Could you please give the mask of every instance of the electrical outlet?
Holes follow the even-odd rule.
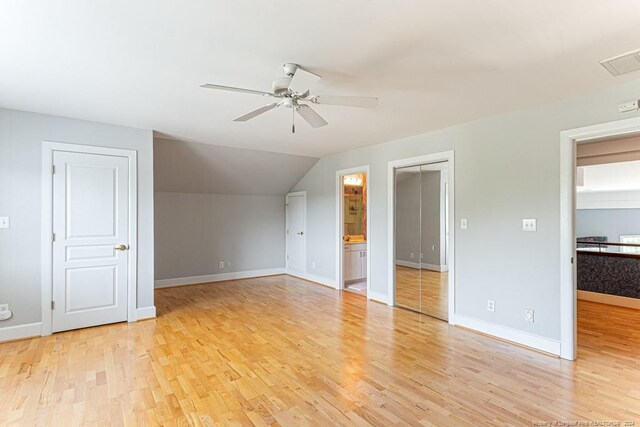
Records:
[[[219,264],[219,268],[222,269],[224,268],[224,261],[220,261]]]
[[[525,317],[526,321],[533,323],[534,321],[534,310],[532,309],[525,309]]]
[[[315,270],[316,268],[316,263],[315,261],[311,263],[312,270]]]
[[[522,222],[522,230],[524,231],[531,232],[535,232],[537,229],[536,219],[523,219]]]
[[[494,312],[495,310],[495,302],[492,300],[488,300],[487,303],[487,310],[491,312]]]
[[[0,312],[9,311],[9,304],[0,304]]]
[[[226,267],[230,268],[231,266],[231,262],[229,261],[226,262]]]
[[[412,252],[410,252],[410,258],[413,259],[414,259],[414,253]]]

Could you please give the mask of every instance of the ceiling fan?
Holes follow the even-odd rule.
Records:
[[[233,120],[241,123],[247,121],[273,109],[283,106],[292,109],[293,114],[292,133],[295,133],[295,113],[297,112],[311,127],[316,128],[324,126],[328,124],[309,104],[344,106],[367,108],[373,108],[377,106],[378,99],[374,97],[335,96],[315,95],[310,95],[310,88],[322,78],[318,75],[307,70],[296,64],[288,63],[283,65],[285,76],[277,79],[272,84],[272,91],[270,92],[212,84],[200,85],[205,88],[231,91],[271,97],[279,100],[259,108]]]

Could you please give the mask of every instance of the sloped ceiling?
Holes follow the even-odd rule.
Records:
[[[4,0],[0,2],[0,106],[156,130],[177,138],[200,142],[222,141],[224,145],[318,157],[416,134],[515,109],[559,99],[638,77],[639,72],[613,78],[598,62],[639,48],[640,0],[408,0],[404,1],[376,0],[324,1],[312,0],[135,0]],[[290,132],[291,110],[277,109],[244,124],[231,120],[267,103],[262,97],[203,89],[198,85],[212,83],[268,90],[285,62],[296,62],[323,76],[315,94],[379,96],[377,110],[316,106],[330,125],[313,130],[300,120],[295,135]]]
[[[156,192],[171,192],[233,194],[284,195],[296,184],[317,161],[317,158],[228,147],[159,138],[154,138],[154,184]]]

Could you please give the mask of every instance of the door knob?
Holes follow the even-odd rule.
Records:
[[[129,249],[129,247],[128,245],[120,244],[122,245],[115,246],[114,249],[117,250],[124,251]]]
[[[305,233],[301,231],[301,232],[296,233],[299,235],[303,235]]]

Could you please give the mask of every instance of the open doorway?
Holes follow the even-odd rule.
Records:
[[[337,281],[339,289],[365,296],[369,295],[369,248],[370,243],[368,214],[369,198],[369,179],[368,166],[341,171],[337,172],[337,219],[339,223],[337,228],[339,241],[337,269]]]
[[[640,119],[636,118],[565,131],[561,133],[561,299],[561,339],[559,353],[562,358],[573,360],[578,357],[578,351],[588,351],[609,348],[624,352],[639,342],[631,339],[640,322],[640,311],[630,307],[640,307],[637,284],[640,280],[640,247],[636,237],[640,232]],[[629,221],[636,211],[638,219]]]
[[[579,343],[580,347],[609,346],[610,330],[619,331],[633,322],[633,331],[640,325],[640,226],[640,136],[626,135],[620,137],[607,137],[576,144],[576,202],[575,206],[577,307],[578,330],[583,338]],[[608,315],[596,316],[604,310]],[[626,343],[622,341],[618,345],[625,347]],[[599,319],[593,324],[593,318]]]

